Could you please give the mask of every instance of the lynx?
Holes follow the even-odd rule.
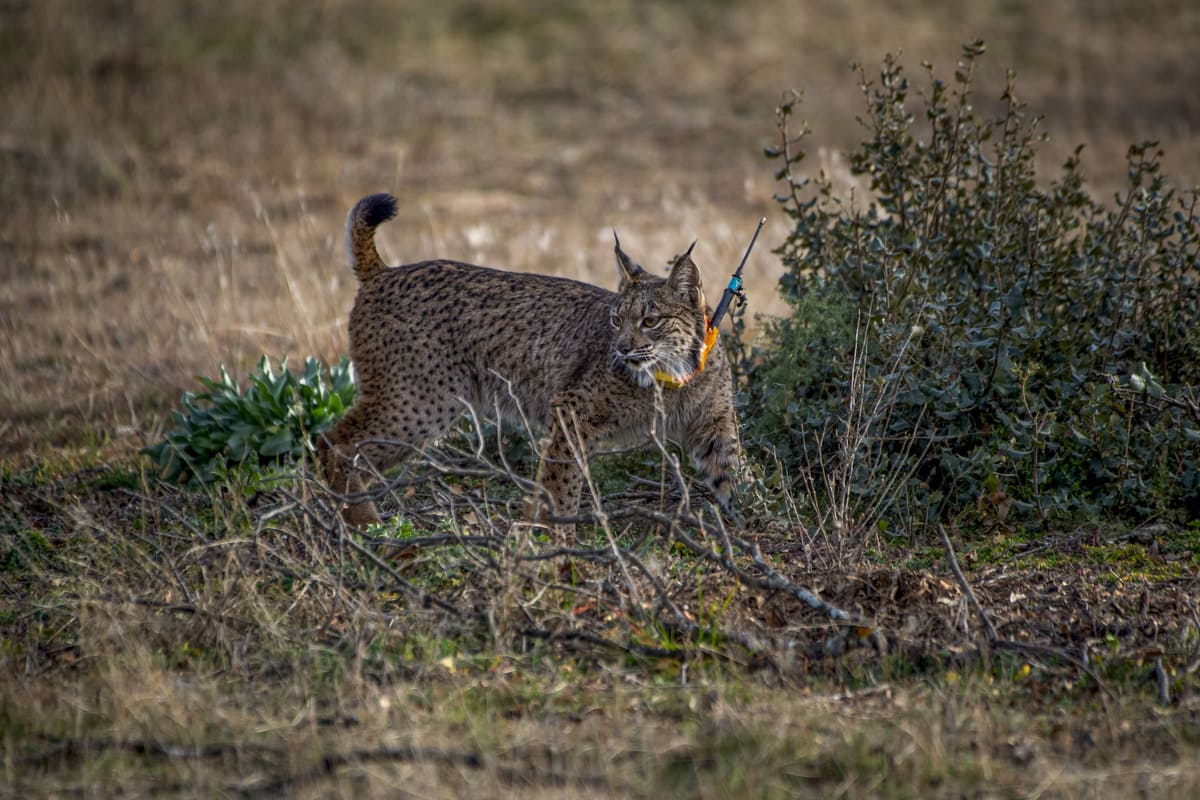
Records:
[[[741,458],[729,367],[719,340],[709,353],[704,349],[708,316],[699,271],[688,252],[676,258],[666,278],[652,276],[615,245],[619,292],[560,277],[508,272],[445,259],[392,267],[385,266],[375,246],[375,228],[396,215],[396,198],[379,193],[360,200],[349,213],[345,229],[350,262],[360,286],[349,320],[350,349],[358,380],[358,402],[321,442],[321,459],[332,490],[349,500],[342,517],[353,526],[380,521],[374,504],[362,495],[367,474],[392,466],[447,432],[470,404],[522,415],[545,430],[536,482],[541,489],[527,507],[537,523],[577,515],[584,478],[582,460],[602,442],[631,443],[647,440],[658,418],[666,421],[666,435],[688,450],[693,464],[725,509],[730,507],[732,480]]]

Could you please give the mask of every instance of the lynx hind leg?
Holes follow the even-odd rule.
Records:
[[[339,500],[347,498],[347,504],[341,510],[342,519],[352,527],[360,528],[383,521],[374,503],[368,497],[356,502],[351,499],[355,496],[362,496],[366,488],[360,467],[356,462],[356,451],[352,445],[334,445],[323,440],[319,448],[320,457],[327,481],[333,494]]]
[[[319,445],[320,458],[327,482],[337,503],[346,502],[340,512],[344,521],[355,528],[382,522],[374,501],[364,496],[373,470],[385,469],[390,460],[384,447],[372,444],[358,445],[365,440],[377,438],[370,433],[373,427],[370,416],[362,406],[356,406],[323,437]]]
[[[347,504],[342,511],[342,518],[352,526],[361,527],[382,521],[374,502],[364,494],[374,475],[400,463],[411,456],[428,440],[441,435],[452,425],[457,416],[451,404],[446,404],[419,420],[409,419],[411,404],[407,402],[392,403],[387,406],[361,401],[324,437],[321,447],[322,464],[332,493]]]

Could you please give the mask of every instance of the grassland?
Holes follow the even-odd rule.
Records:
[[[749,532],[783,576],[867,617],[890,641],[887,655],[861,647],[831,658],[828,620],[779,593],[757,589],[675,547],[652,543],[633,551],[647,569],[634,579],[593,555],[531,561],[531,550],[453,545],[389,557],[389,542],[330,538],[306,473],[258,497],[235,483],[208,494],[157,486],[136,451],[160,437],[180,392],[222,364],[241,375],[262,355],[333,359],[343,351],[353,283],[340,248],[344,210],[363,193],[388,189],[401,197],[401,216],[380,234],[391,262],[443,256],[612,284],[611,229],[644,264],[660,264],[693,239],[711,285],[735,264],[758,216],[768,215],[765,246],[783,238],[765,146],[774,138],[773,108],[785,90],[802,89],[819,165],[853,184],[838,154],[857,141],[858,87],[848,62],[876,63],[889,50],[950,73],[961,41],[982,36],[990,50],[979,103],[995,102],[1010,65],[1032,113],[1045,113],[1047,169],[1084,142],[1085,172],[1102,191],[1119,183],[1127,144],[1157,138],[1168,152],[1163,167],[1183,185],[1200,184],[1199,12],[1186,2],[861,2],[439,3],[333,0],[305,6],[271,0],[255,4],[9,2],[0,6],[0,679],[4,783],[11,795],[503,796],[1194,796],[1200,788],[1196,529],[1086,527],[1034,537],[999,528],[958,543],[968,576],[1004,638],[1028,649],[990,649],[937,547],[872,543],[848,551],[808,534],[802,520],[761,515]],[[387,537],[502,531],[514,503],[495,479],[429,476],[409,505],[417,525]],[[703,635],[630,617],[640,607],[605,594],[612,585],[674,601]],[[771,247],[760,246],[747,269],[752,311],[779,311]]]

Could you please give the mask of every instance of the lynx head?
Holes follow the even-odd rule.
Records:
[[[610,316],[613,329],[612,356],[619,368],[626,370],[633,380],[646,388],[654,384],[656,372],[661,371],[678,380],[685,380],[699,368],[707,321],[700,271],[690,257],[692,247],[675,259],[666,279],[653,276],[625,255],[617,239],[615,250],[620,275],[619,296]]]

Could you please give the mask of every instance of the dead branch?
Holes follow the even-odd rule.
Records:
[[[457,617],[464,616],[461,610],[437,596],[415,586],[401,575],[389,564],[378,556],[369,548],[353,540],[338,521],[341,535],[340,539],[342,543],[366,558],[377,568],[386,573],[407,594],[418,602],[421,607],[435,607]]]
[[[1049,655],[1071,663],[1078,669],[1088,675],[1107,696],[1112,697],[1112,692],[1084,660],[1076,657],[1064,649],[1040,644],[1012,640],[999,637],[995,627],[978,601],[970,585],[958,564],[954,550],[944,526],[939,523],[938,528],[940,537],[946,552],[949,565],[971,607],[983,626],[988,646],[997,649],[1030,654]]]
[[[363,748],[323,754],[314,766],[295,774],[287,774],[253,785],[238,784],[225,787],[226,792],[245,797],[272,797],[332,775],[342,768],[358,764],[393,762],[429,763],[474,769],[492,768],[501,780],[511,785],[580,786],[605,789],[610,785],[605,778],[593,775],[568,775],[552,770],[540,770],[530,766],[492,765],[478,752],[406,745],[389,747]],[[25,764],[51,766],[68,759],[76,759],[103,752],[122,752],[138,756],[177,760],[203,760],[242,755],[266,756],[276,760],[285,760],[288,754],[282,747],[258,744],[218,742],[200,745],[183,745],[145,740],[54,738],[41,735],[51,743],[49,748],[24,759]],[[515,749],[504,756],[513,762],[534,760],[533,754]],[[181,791],[198,788],[183,784],[177,787]]]
[[[955,552],[944,526],[939,523],[937,527],[947,558],[948,563],[968,602],[984,629],[987,641],[992,644],[999,638],[993,623],[980,604],[958,563]]]

